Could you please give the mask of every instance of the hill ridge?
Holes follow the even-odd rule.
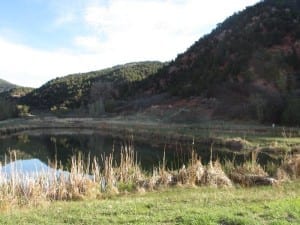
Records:
[[[183,53],[179,54],[177,58],[155,75],[141,82],[141,90],[147,89],[149,93],[157,93],[168,92],[173,95],[182,97],[201,96],[205,98],[215,98],[217,103],[213,113],[215,117],[227,118],[254,119],[263,122],[277,122],[300,123],[300,117],[294,113],[300,110],[299,94],[300,88],[300,1],[294,0],[264,0],[231,16],[217,26],[211,33],[204,36],[198,40]]]
[[[17,87],[17,85],[11,83],[5,80],[0,78],[0,93],[3,92],[8,91],[13,88]]]

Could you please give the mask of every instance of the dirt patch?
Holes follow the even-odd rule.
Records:
[[[175,98],[169,101],[163,102],[156,104],[152,105],[142,112],[146,115],[154,116],[164,121],[179,122],[185,122],[198,121],[209,120],[212,118],[213,110],[213,100],[207,99],[200,97],[192,97],[190,98]]]

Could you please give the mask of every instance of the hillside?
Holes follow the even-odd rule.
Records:
[[[138,63],[131,63],[97,71],[78,74],[74,74],[59,78],[54,79],[48,82],[39,88],[33,91],[20,99],[20,103],[30,106],[30,108],[38,110],[50,110],[53,112],[58,112],[74,110],[78,110],[82,112],[88,111],[92,114],[100,114],[107,111],[112,111],[114,106],[115,102],[132,89],[134,89],[134,82],[145,78],[157,72],[164,64],[159,62],[140,62]]]
[[[24,96],[29,93],[33,90],[33,88],[23,87],[13,85],[9,84],[4,90],[3,92],[0,92],[0,120],[3,120],[20,116],[25,116],[23,115],[28,114],[29,108],[25,106],[18,105],[18,102],[21,97]],[[9,87],[11,88],[6,88]]]
[[[255,121],[266,123],[279,123],[293,125],[300,125],[300,60],[300,0],[265,0],[231,16],[221,23],[209,34],[201,38],[173,61],[167,64],[156,62],[131,63],[102,70],[81,74],[75,74],[52,80],[19,99],[18,104],[27,105],[34,111],[70,112],[84,116],[98,116],[107,113],[132,113],[141,112],[148,116],[155,116],[166,121],[189,121],[213,119],[231,120],[235,119]]]
[[[0,93],[3,92],[7,91],[17,86],[15,85],[10,83],[2,79],[0,79]]]
[[[199,104],[204,109],[209,107],[213,118],[240,119],[254,119],[263,122],[281,122],[295,125],[300,123],[300,65],[300,0],[266,0],[231,16],[209,34],[199,39],[185,52],[179,55],[176,59],[154,76],[140,82],[140,93],[149,94],[168,92],[175,96],[185,97],[199,96]],[[214,104],[206,104],[208,101]]]

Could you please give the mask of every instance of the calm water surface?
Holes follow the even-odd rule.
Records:
[[[54,161],[56,157],[67,169],[70,164],[70,158],[80,152],[86,156],[91,155],[91,158],[95,156],[99,158],[104,155],[109,155],[112,151],[117,161],[120,153],[121,146],[129,142],[132,138],[119,138],[94,132],[89,130],[72,131],[68,130],[34,130],[7,137],[0,137],[0,160],[4,163],[5,159],[5,155],[9,155],[12,150],[16,150],[18,159],[38,159],[45,163],[49,161]],[[209,146],[193,146],[192,143],[166,143],[163,145],[156,144],[154,140],[150,140],[146,143],[133,139],[134,148],[137,153],[138,160],[144,169],[149,170],[159,165],[165,155],[168,167],[174,169],[181,167],[183,163],[187,163],[190,156],[192,147],[200,155],[203,163],[207,163],[210,158],[210,153]],[[219,158],[221,162],[225,160],[233,160],[239,164],[251,158],[251,154],[236,153],[225,149],[213,149],[213,159]],[[264,164],[270,161],[278,163],[278,160],[272,158],[266,154],[260,153],[257,159],[259,163]]]

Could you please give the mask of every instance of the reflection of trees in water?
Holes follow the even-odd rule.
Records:
[[[106,153],[107,155],[111,152],[113,140],[109,138],[97,135],[58,135],[54,136],[48,137],[47,146],[49,150],[51,156],[51,160],[57,159],[57,161],[62,163],[64,166],[68,167],[70,164],[71,157],[80,153],[82,154],[84,158],[88,157],[90,155],[91,158],[96,157],[100,158],[102,154]]]
[[[38,158],[43,162],[48,163],[48,160],[53,161],[56,159],[65,166],[69,165],[71,157],[81,152],[85,157],[90,153],[91,157],[97,156],[100,160],[102,155],[109,155],[114,148],[114,160],[119,161],[121,149],[121,146],[128,144],[128,140],[123,140],[119,138],[106,137],[96,134],[92,135],[44,135],[34,136],[26,135],[15,137],[6,138],[1,141],[0,146],[1,156],[4,156],[8,149],[20,149],[19,159],[30,158]],[[137,160],[141,163],[143,168],[147,169],[151,169],[159,164],[163,160],[164,146],[157,145],[153,146],[147,143],[142,143],[135,141],[133,146],[137,153]],[[169,167],[175,167],[185,161],[189,157],[182,151],[179,155],[170,144],[166,149],[166,157]],[[176,165],[175,161],[176,157],[178,162]]]
[[[70,164],[70,160],[72,156],[84,151],[84,144],[80,137],[81,136],[73,135],[75,136],[69,135],[59,135],[55,136],[51,135],[53,136],[46,136],[46,143],[48,147],[48,150],[50,154],[50,161],[58,161],[56,162],[63,164],[61,165],[67,166]]]
[[[105,140],[104,138],[97,135],[92,135],[88,138],[87,149],[91,154],[93,156],[100,157],[100,155],[104,152],[107,147],[105,145]]]
[[[17,159],[23,159],[38,158],[42,161],[47,163],[49,156],[48,152],[43,140],[39,137],[32,136],[26,135],[17,135],[19,136],[14,136],[6,137],[5,139],[1,139],[0,146],[0,159],[3,163],[5,159],[5,155],[9,156],[10,152],[15,150],[16,152]]]
[[[19,142],[20,141],[21,143],[25,143],[25,144],[30,142],[29,136],[26,134],[22,134],[17,136]]]
[[[120,156],[121,146],[129,142],[118,138],[114,138],[107,136],[102,136],[97,134],[87,135],[80,134],[76,135],[72,135],[41,135],[37,136],[23,135],[9,137],[0,140],[0,160],[4,163],[4,155],[9,154],[9,150],[17,150],[17,158],[22,159],[37,158],[46,163],[50,160],[53,162],[56,158],[58,162],[61,162],[66,169],[70,163],[71,157],[81,152],[84,158],[90,154],[91,158],[95,156],[100,160],[103,155],[109,156],[114,147],[114,159],[119,162]],[[205,165],[210,161],[210,153],[209,146],[201,145],[193,145],[185,143],[177,143],[165,145],[153,145],[153,143],[143,143],[136,141],[132,144],[137,154],[137,160],[144,169],[148,170],[158,166],[163,160],[164,151],[168,168],[173,169],[180,168],[183,164],[187,164],[191,156],[191,150],[194,149],[198,154]],[[243,154],[217,148],[213,150],[212,160],[219,159],[222,163],[228,160],[238,164],[251,160],[251,153]],[[259,152],[257,160],[261,165],[265,165],[270,162],[279,163],[281,159],[274,159],[267,154]]]

